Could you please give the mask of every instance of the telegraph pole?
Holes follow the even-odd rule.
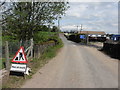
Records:
[[[82,25],[81,23],[81,25],[80,34],[82,30],[83,30]]]
[[[86,43],[88,46],[89,42],[89,38],[88,34],[89,34],[87,30],[87,38]]]
[[[79,27],[81,27],[80,32],[80,34],[83,29],[82,27],[82,23],[81,26],[76,25],[78,26],[74,26],[77,27],[77,31],[79,32]]]
[[[60,30],[60,19],[58,17],[58,27]]]
[[[60,31],[60,21],[61,17],[59,15],[58,20],[58,28]]]
[[[79,26],[77,26],[77,31],[79,31]]]

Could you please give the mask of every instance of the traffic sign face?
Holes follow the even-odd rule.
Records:
[[[25,72],[27,68],[27,65],[25,64],[12,64],[10,70],[11,71],[21,72]]]
[[[22,47],[20,47],[20,48],[15,56],[12,60],[12,62],[21,63],[27,63],[28,62],[26,58],[26,56],[24,52],[24,48]]]

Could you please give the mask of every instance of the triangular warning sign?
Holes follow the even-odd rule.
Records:
[[[26,58],[26,56],[24,52],[24,48],[22,47],[20,47],[20,48],[13,59],[12,58],[12,62],[21,63],[27,63],[28,62]]]

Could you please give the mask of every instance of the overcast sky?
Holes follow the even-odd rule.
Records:
[[[60,24],[61,30],[77,30],[77,24],[79,27],[82,23],[83,27],[84,32],[85,31],[89,30],[90,31],[105,31],[107,33],[118,33],[118,2],[70,2],[69,4],[70,8],[66,11],[66,15],[60,20]]]
[[[82,23],[83,29],[85,31],[105,31],[107,33],[118,33],[118,1],[120,0],[67,0],[69,3],[70,8],[66,11],[66,15],[60,20],[60,27],[62,31],[67,30],[77,30],[77,25],[80,26]],[[60,1],[58,0],[52,0],[53,2],[56,1]],[[57,21],[55,22],[56,24],[57,26]],[[26,0],[24,1],[28,1],[30,0]],[[9,0],[5,0],[8,1],[9,3]],[[0,1],[5,1],[3,0],[2,0]],[[40,0],[39,0],[37,1],[42,1]],[[79,31],[80,29],[80,27],[79,27]],[[23,1],[25,0],[21,0]]]

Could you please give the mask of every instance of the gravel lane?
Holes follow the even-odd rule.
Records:
[[[63,35],[60,35],[64,43],[64,46],[55,58],[54,58],[47,64],[38,71],[30,80],[26,81],[22,87],[23,88],[118,88],[118,60],[116,59],[112,59],[99,51],[95,48],[81,45],[75,43],[67,40]]]

